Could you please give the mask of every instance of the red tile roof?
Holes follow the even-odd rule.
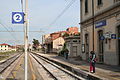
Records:
[[[9,45],[5,43],[1,44],[0,45]]]

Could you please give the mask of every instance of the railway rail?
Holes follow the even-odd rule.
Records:
[[[2,74],[9,66],[10,68],[10,65],[18,59],[22,54],[17,54],[13,56],[4,61],[0,63],[0,74]]]
[[[31,53],[30,55],[42,66],[43,69],[49,73],[48,75],[50,75],[53,79],[52,80],[87,80],[79,76],[77,76],[76,74],[74,74],[69,71],[51,62],[52,62],[46,59],[45,59],[40,56],[36,54],[33,54]],[[51,80],[51,79],[50,80]]]

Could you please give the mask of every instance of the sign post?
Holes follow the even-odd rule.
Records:
[[[25,27],[24,28],[25,32],[24,30],[25,34],[24,32],[25,35],[24,39],[25,37],[25,80],[29,79],[27,78],[27,74],[28,68],[27,69],[28,60],[27,62],[28,58],[28,52],[27,54],[28,45],[28,13],[27,15],[28,11],[27,8],[28,10],[28,0],[25,0]]]
[[[24,24],[25,25],[24,28],[24,38],[25,52],[25,60],[24,58],[25,66],[25,70],[24,68],[25,72],[25,80],[27,80],[27,70],[28,72],[27,68],[28,60],[27,62],[28,58],[28,52],[27,54],[28,45],[28,17],[27,12],[28,14],[27,10],[28,12],[27,8],[28,10],[28,0],[25,0],[25,15],[24,12],[12,12],[12,24]],[[24,19],[25,19],[25,20],[24,21]]]

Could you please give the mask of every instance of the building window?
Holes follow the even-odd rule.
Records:
[[[2,48],[2,45],[1,46]]]
[[[6,48],[6,45],[5,46]]]
[[[5,50],[6,50],[6,49],[5,48]]]
[[[120,0],[114,0],[114,2],[119,2]]]
[[[102,0],[98,0],[98,6],[103,4],[103,1]]]
[[[77,40],[73,40],[73,42],[77,42]]]
[[[88,13],[88,0],[85,0],[85,13]]]

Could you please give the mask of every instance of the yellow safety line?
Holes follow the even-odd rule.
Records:
[[[20,58],[20,60],[17,66],[16,67],[14,72],[13,73],[14,76],[12,77],[15,78],[16,76],[16,74],[18,70],[21,66],[19,65],[22,63],[23,59],[21,60]],[[24,57],[20,57],[22,58]]]
[[[36,78],[34,74],[34,71],[33,66],[31,62],[31,58],[29,57],[30,69],[31,67],[32,75],[32,80],[36,80]]]

